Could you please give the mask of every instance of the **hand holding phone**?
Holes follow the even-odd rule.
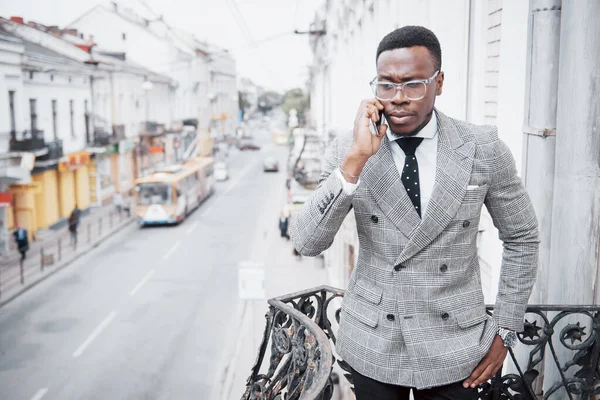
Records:
[[[378,137],[380,137],[379,127],[382,123],[383,119],[383,110],[379,110],[379,117],[378,121],[375,122],[371,121],[372,125],[373,128],[371,133]]]

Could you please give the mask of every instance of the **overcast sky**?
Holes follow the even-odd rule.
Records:
[[[318,6],[323,3],[323,0],[145,0],[145,4],[156,14],[162,14],[168,23],[193,33],[199,38],[230,49],[236,59],[238,74],[251,79],[259,85],[280,91],[294,87],[304,87],[308,76],[307,67],[311,60],[311,54],[307,35],[293,35],[294,28],[306,32]],[[0,0],[0,16],[7,18],[15,15],[47,25],[55,25],[64,26],[100,2],[100,0]],[[144,0],[123,0],[118,3],[135,3],[139,8]],[[254,42],[256,46],[249,46]]]

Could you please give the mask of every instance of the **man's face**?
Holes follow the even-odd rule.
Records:
[[[398,89],[395,97],[391,100],[381,102],[384,106],[384,114],[392,132],[401,135],[405,135],[417,132],[428,123],[432,115],[436,96],[442,93],[444,75],[441,71],[438,75],[427,87],[425,97],[419,100],[410,100],[405,97],[402,91]],[[408,48],[401,48],[382,52],[379,56],[377,63],[377,80],[398,83],[403,83],[408,81],[428,79],[434,75],[436,71],[433,57],[427,48],[422,46],[415,46]]]

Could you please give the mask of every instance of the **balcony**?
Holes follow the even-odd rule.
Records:
[[[344,297],[344,291],[327,286],[323,286],[267,300],[270,308],[266,316],[266,325],[256,361],[251,370],[242,399],[275,399],[330,400],[340,379],[331,371],[337,362],[347,380],[350,375],[348,365],[333,353],[340,314],[340,309],[333,306],[334,299]],[[599,393],[600,323],[600,306],[559,306],[530,305],[527,310],[524,331],[518,334],[520,343],[515,353],[510,349],[506,364],[511,372],[500,370],[490,381],[480,386],[479,398],[483,400],[588,399]],[[558,378],[551,382],[542,382],[543,379],[552,380],[550,372],[556,371]],[[546,388],[544,395],[537,395],[543,383]],[[487,309],[490,315],[494,308],[488,305]],[[545,369],[548,373],[546,377],[542,373]],[[268,348],[271,354],[265,357]]]
[[[162,135],[166,133],[166,129],[164,124],[160,124],[156,122],[150,121],[145,121],[141,123],[140,130],[140,135],[145,136],[158,136]]]
[[[121,124],[122,125],[112,125],[112,133],[113,139],[117,142],[126,139],[126,130],[125,125]]]
[[[62,140],[57,140],[45,143],[48,150],[46,154],[36,157],[36,168],[38,165],[38,161],[46,163],[50,162],[51,163],[56,163],[63,155],[63,144]]]
[[[44,138],[44,131],[40,130],[33,131],[11,132],[11,136],[9,144],[9,150],[12,152],[37,152],[45,149],[46,145]]]
[[[111,144],[112,144],[112,134],[104,130],[104,128],[100,128],[96,127],[95,129],[94,127],[94,134],[93,141],[89,144],[91,145],[99,147],[107,146]]]

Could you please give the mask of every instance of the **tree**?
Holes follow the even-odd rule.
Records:
[[[304,94],[303,90],[299,88],[295,88],[286,92],[283,97],[283,108],[286,113],[289,114],[290,110],[294,109],[300,114],[304,112],[308,105],[308,96]]]
[[[271,91],[267,91],[258,97],[258,107],[260,111],[264,114],[276,107],[282,104],[282,97],[279,93]]]

